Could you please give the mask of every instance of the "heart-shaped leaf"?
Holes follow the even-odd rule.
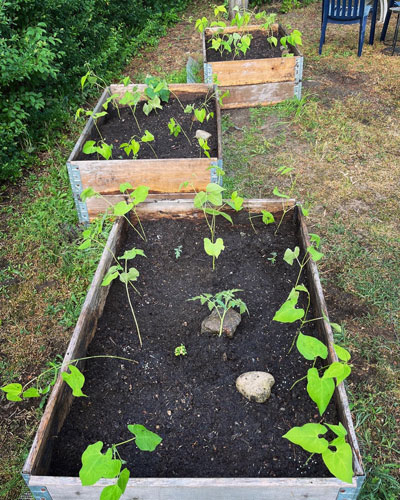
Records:
[[[82,455],[82,467],[80,470],[79,475],[83,486],[87,486],[95,484],[99,480],[103,478],[111,479],[116,477],[119,473],[121,468],[121,461],[112,459],[112,448],[108,449],[105,454],[101,453],[103,442],[100,441],[88,446]]]
[[[335,389],[335,384],[331,378],[320,378],[317,368],[310,368],[307,373],[307,391],[311,399],[317,404],[319,410],[320,416],[324,413],[331,399]]]
[[[113,207],[114,209],[114,215],[118,216],[122,216],[129,212],[133,207],[134,205],[134,203],[126,203],[126,201],[120,201]]]
[[[214,257],[218,258],[221,252],[221,251],[225,249],[224,245],[223,240],[222,238],[217,238],[217,240],[213,244],[209,238],[204,238],[204,249],[207,254]]]
[[[322,453],[327,449],[329,444],[326,439],[318,436],[327,432],[325,425],[313,423],[308,423],[300,427],[294,427],[287,432],[283,437],[300,446],[305,450],[311,453]]]
[[[324,373],[323,378],[327,379],[332,378],[336,378],[337,382],[337,386],[338,385],[346,378],[350,375],[351,371],[351,367],[348,365],[344,363],[338,362],[333,362],[327,369]]]
[[[162,438],[148,429],[142,425],[135,424],[133,425],[128,425],[128,429],[131,433],[135,435],[136,439],[135,442],[139,449],[143,451],[154,451],[157,446],[162,442]]]
[[[22,401],[22,399],[20,395],[22,391],[22,385],[18,383],[10,383],[12,384],[7,384],[7,385],[0,388],[2,391],[6,393],[6,399],[10,401]]]
[[[330,447],[335,446],[337,451],[333,451],[329,448],[328,448],[322,452],[322,458],[329,471],[337,478],[348,483],[352,483],[353,472],[352,463],[352,451],[350,445],[346,443],[344,437],[338,437],[330,443]]]
[[[300,332],[297,339],[296,344],[297,348],[304,358],[308,360],[313,360],[318,356],[322,358],[322,359],[326,359],[328,355],[328,350],[326,346],[321,341],[314,337],[305,335]]]
[[[78,368],[73,365],[69,365],[68,367],[71,373],[63,372],[61,374],[62,379],[70,386],[72,390],[72,394],[76,397],[87,397],[81,390],[85,382],[85,378]]]
[[[284,255],[283,260],[289,264],[289,265],[293,265],[294,260],[298,258],[300,251],[299,247],[296,246],[294,250],[292,251],[291,249],[287,248]]]

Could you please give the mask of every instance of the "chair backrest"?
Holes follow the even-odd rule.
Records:
[[[364,16],[365,4],[365,0],[323,0],[323,8],[326,12],[329,18],[337,20],[349,21],[353,20],[360,19]]]

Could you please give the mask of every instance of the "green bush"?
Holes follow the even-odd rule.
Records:
[[[46,134],[54,135],[61,126],[66,114],[79,96],[79,79],[87,70],[88,65],[97,74],[108,81],[121,70],[129,57],[146,42],[153,42],[165,32],[164,26],[177,20],[177,12],[186,6],[187,0],[4,0],[0,4],[0,180],[12,179],[18,176],[25,165],[29,164],[32,155]]]

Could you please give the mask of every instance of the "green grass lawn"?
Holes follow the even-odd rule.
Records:
[[[319,266],[331,320],[343,326],[340,340],[352,353],[353,371],[348,387],[355,425],[368,477],[361,498],[395,500],[400,498],[399,468],[400,454],[399,426],[400,422],[400,214],[399,191],[400,169],[400,134],[398,124],[400,113],[400,58],[383,55],[378,24],[375,46],[364,45],[363,57],[357,58],[357,27],[329,26],[322,56],[318,56],[320,5],[314,4],[281,17],[281,21],[303,31],[305,63],[303,98],[265,108],[223,112],[225,184],[228,191],[235,189],[247,197],[271,197],[274,186],[285,192],[295,179],[292,194],[310,208],[309,228],[321,236],[324,259]],[[61,139],[38,158],[38,165],[14,186],[5,187],[1,192],[0,217],[0,309],[0,385],[12,381],[26,381],[35,376],[59,354],[63,355],[99,256],[95,249],[89,257],[76,249],[80,232],[64,163],[80,131],[74,124]],[[9,403],[1,396],[0,417],[0,449],[8,451],[0,454],[0,496],[9,500],[18,498],[22,485],[19,474],[41,414],[36,402]],[[184,81],[184,67],[188,53],[195,55],[201,52],[200,41],[189,18],[198,16],[202,3],[198,1],[190,7],[181,23],[171,29],[156,48],[147,49],[126,68],[132,79],[138,81],[148,73],[165,75],[172,81]],[[283,165],[293,167],[292,178],[280,175],[276,170]],[[170,52],[175,43],[183,55],[174,59]],[[388,33],[389,39],[394,29],[393,22]]]

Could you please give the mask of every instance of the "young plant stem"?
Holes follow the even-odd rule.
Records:
[[[150,143],[149,142],[145,143],[150,147],[156,159],[158,159],[158,157],[154,149]]]
[[[141,238],[143,241],[147,241],[147,239],[142,225],[139,216],[138,216],[135,208],[133,208],[133,211],[136,217],[140,227],[142,231],[142,235],[138,229],[134,226],[126,215],[121,215]],[[113,208],[113,204],[108,200],[100,194],[99,196],[111,207]]]
[[[141,128],[138,121],[135,113],[136,111],[136,105],[134,110],[131,105],[130,107],[129,105],[129,107],[131,110],[132,114],[134,118],[139,131],[140,132],[142,132]]]
[[[141,348],[142,346],[142,340],[139,327],[135,314],[130,297],[128,286],[128,282],[126,280],[125,285],[126,293],[131,311],[136,327]],[[125,273],[127,273],[127,260],[125,260]]]

